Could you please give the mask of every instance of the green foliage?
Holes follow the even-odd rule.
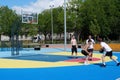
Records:
[[[38,27],[40,32],[44,34],[45,35],[45,39],[46,39],[46,35],[49,33],[51,33],[51,19],[50,10],[46,10],[44,11],[40,14],[39,15],[38,22],[40,23],[38,25],[40,26]]]
[[[91,33],[92,34],[96,35],[100,34],[100,28],[99,24],[98,24],[96,19],[93,20],[95,21],[91,21],[91,25],[90,25],[89,29]]]
[[[93,35],[99,35],[105,37],[116,38],[118,39],[120,35],[120,14],[120,0],[69,0],[69,1],[67,4],[67,17],[66,15],[67,23],[67,32],[72,32],[76,33],[77,36],[81,38],[85,38],[86,36],[90,34]],[[50,35],[51,35],[51,10],[49,9],[45,10],[41,13],[39,13],[38,23],[37,25],[29,24],[21,24],[21,17],[15,13],[16,12],[10,9],[6,6],[2,6],[1,8],[0,6],[0,34],[2,34],[10,36],[12,27],[14,26],[18,26],[21,27],[20,35],[29,35],[33,36],[39,33],[43,33],[45,36]],[[63,34],[64,32],[64,7],[55,7],[57,8],[53,8],[53,32],[57,34]],[[16,27],[14,28],[16,28],[15,30],[18,28]],[[80,39],[77,40],[80,41]]]
[[[0,33],[6,35],[10,36],[11,34],[11,28],[16,24],[14,23],[18,23],[15,21],[19,21],[17,20],[18,18],[17,14],[6,6],[4,6],[0,8],[0,23],[1,29]]]

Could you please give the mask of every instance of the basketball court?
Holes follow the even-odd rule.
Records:
[[[81,50],[82,49],[78,48],[78,55],[77,57],[73,56],[71,56],[71,47],[69,46],[68,45],[65,51],[64,46],[63,48],[64,44],[59,45],[53,46],[53,45],[49,47],[43,47],[39,50],[35,50],[32,48],[24,48],[21,50],[19,50],[19,39],[14,40],[14,35],[15,31],[12,31],[13,35],[12,35],[13,37],[12,44],[17,44],[18,46],[13,45],[11,48],[13,50],[11,54],[11,50],[8,49],[0,52],[0,79],[3,80],[120,80],[120,66],[116,66],[116,64],[107,57],[106,60],[107,67],[101,67],[101,56],[102,54],[97,51],[94,51],[94,55],[93,56],[92,61],[89,61],[90,64],[88,65],[84,65],[85,57],[81,54]],[[38,24],[38,17],[37,13],[29,12],[22,11],[22,23],[34,24]],[[114,56],[113,56],[114,58],[119,60],[120,62],[120,52],[113,52]],[[15,51],[16,53],[16,54],[14,53]],[[16,52],[15,50],[16,47]],[[15,43],[16,42],[18,43]]]
[[[43,47],[45,48],[41,48],[41,50],[28,49],[24,49],[18,53],[20,53],[19,57],[18,55],[14,56],[10,56],[10,52],[8,51],[4,51],[4,56],[2,52],[0,54],[0,77],[1,75],[0,79],[3,80],[120,80],[120,66],[116,66],[116,64],[108,58],[106,58],[106,62],[107,66],[104,68],[100,66],[101,60],[101,55],[98,51],[94,51],[94,56],[92,62],[91,60],[89,65],[84,65],[84,56],[80,53],[81,49],[79,47],[78,52],[78,57],[71,56],[71,49],[69,48],[66,49],[66,51],[64,51],[64,48],[60,48],[56,47],[56,48],[53,47],[49,48],[49,47],[47,48]],[[114,58],[119,60],[120,62],[120,52],[114,52]]]

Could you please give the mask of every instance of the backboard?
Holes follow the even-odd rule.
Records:
[[[24,11],[22,11],[22,23],[34,24],[38,24],[38,14],[36,13]]]

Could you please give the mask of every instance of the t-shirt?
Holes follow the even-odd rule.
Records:
[[[104,42],[101,42],[100,45],[104,48],[106,52],[112,51],[112,50],[109,45]]]
[[[91,44],[88,49],[93,49],[94,48],[93,44],[94,46],[95,42],[93,39],[90,39],[92,41]],[[88,44],[88,40],[89,40],[88,38],[86,41],[86,44]]]

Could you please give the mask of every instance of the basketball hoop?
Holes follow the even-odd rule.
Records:
[[[34,24],[38,24],[38,17],[37,13],[29,12],[22,11],[22,23]]]

